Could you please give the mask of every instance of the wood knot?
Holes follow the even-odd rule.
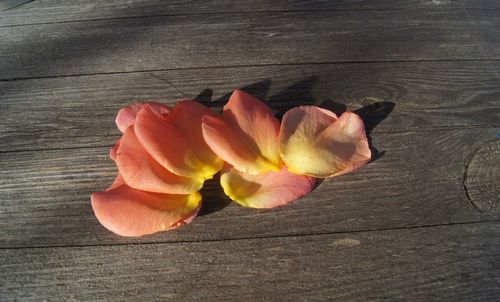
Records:
[[[488,143],[476,152],[468,164],[465,175],[464,184],[468,198],[477,210],[481,212],[500,212],[499,192],[500,184],[500,171],[499,167],[500,163],[500,141],[496,140]]]

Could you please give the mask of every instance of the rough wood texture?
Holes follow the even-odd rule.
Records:
[[[105,188],[111,183],[116,172],[112,162],[108,157],[108,148],[98,148],[6,153],[2,154],[0,184],[1,191],[0,240],[3,247],[14,247],[108,244],[128,242],[156,242],[261,237],[403,227],[499,219],[500,215],[493,213],[478,213],[467,198],[463,183],[465,165],[474,152],[495,137],[495,129],[472,129],[406,132],[398,133],[372,133],[372,142],[383,155],[356,173],[324,181],[313,192],[294,204],[271,210],[255,210],[243,208],[229,201],[223,194],[215,181],[204,190],[205,202],[204,215],[198,218],[191,224],[174,231],[134,239],[118,238],[98,224],[90,206],[89,196],[91,192]]]
[[[51,76],[184,68],[277,64],[366,61],[500,59],[500,22],[497,11],[483,11],[457,12],[376,11],[306,12],[232,14],[230,18],[223,18],[219,15],[153,17],[85,22],[63,23],[0,28],[1,43],[0,48],[0,79],[25,78]]]
[[[369,300],[434,301],[500,301],[499,271],[500,215],[498,208],[498,159],[500,107],[500,2],[495,0],[342,1],[241,1],[79,0],[75,1],[49,0],[33,2],[0,14],[0,301],[123,301],[237,301],[365,301]],[[365,120],[375,160],[355,173],[321,182],[313,192],[292,205],[272,210],[250,210],[229,202],[214,180],[203,189],[205,201],[200,215],[193,223],[174,231],[138,238],[121,238],[104,229],[95,219],[89,201],[90,192],[105,189],[117,173],[107,151],[119,134],[113,123],[118,108],[136,100],[155,99],[171,102],[177,99],[194,98],[218,110],[234,88],[242,88],[268,102],[278,115],[294,105],[316,104],[338,112],[354,110]]]
[[[110,146],[119,134],[114,124],[114,118],[119,108],[137,100],[156,99],[171,103],[178,99],[192,99],[197,97],[206,104],[214,108],[221,107],[227,100],[227,96],[234,88],[242,88],[266,101],[279,113],[293,106],[304,104],[320,104],[326,108],[339,110],[346,106],[350,111],[375,103],[381,106],[372,108],[366,122],[376,132],[392,132],[470,127],[496,127],[500,118],[498,103],[500,98],[500,62],[393,62],[385,63],[330,64],[291,66],[271,66],[186,70],[40,79],[0,82],[0,151],[54,149]]]
[[[306,10],[313,11],[342,10],[446,10],[495,9],[500,9],[500,3],[495,0],[451,0],[443,1],[421,0],[415,1],[407,0],[373,1],[367,0],[355,1],[345,0],[337,1],[312,0],[270,1],[261,0],[249,1],[234,1],[226,0],[194,1],[178,0],[166,2],[162,0],[141,0],[137,1],[117,0],[100,1],[96,0],[76,0],[69,2],[62,0],[56,0],[34,1],[25,5],[21,8],[0,12],[0,26],[8,26],[41,23],[66,22],[70,21],[133,17],[138,17],[162,15],[176,15],[185,14],[194,15],[212,13],[220,14],[229,13],[226,17],[231,18],[231,13],[246,12],[270,12]]]
[[[467,166],[465,185],[468,197],[478,210],[485,212],[500,212],[500,171],[499,167],[500,159],[500,142],[498,140],[493,141],[477,151]]]
[[[268,301],[284,300],[299,301],[329,301],[334,300],[369,301],[495,301],[500,294],[498,266],[500,262],[498,247],[500,243],[500,223],[484,223],[411,229],[326,235],[210,242],[99,247],[0,250],[0,257],[6,260],[6,265],[0,272],[2,301],[37,301],[59,297],[81,301],[166,301],[235,301]]]

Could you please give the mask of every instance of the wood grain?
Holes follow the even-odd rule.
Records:
[[[271,66],[182,70],[24,80],[0,82],[0,152],[111,146],[119,134],[113,122],[119,108],[138,100],[153,99],[173,104],[175,100],[197,98],[217,111],[227,100],[227,95],[236,88],[241,88],[267,101],[279,115],[292,106],[314,104],[338,111],[343,109],[354,110],[375,104],[387,104],[379,108],[371,108],[371,116],[364,116],[368,127],[375,132],[390,132],[475,127],[498,127],[500,90],[499,62],[394,62],[388,63],[317,64],[294,66]]]
[[[499,2],[491,0],[407,1],[236,1],[82,0],[72,1],[52,0],[34,2],[0,13],[0,287],[0,301],[115,301],[130,300],[235,301],[318,300],[493,301],[500,298],[498,182],[497,163],[500,108],[500,35]],[[171,103],[178,99],[197,99],[217,111],[234,88],[242,88],[268,102],[278,116],[293,105],[316,104],[335,111],[356,110],[365,119],[376,159],[356,173],[323,181],[311,194],[288,206],[271,210],[250,210],[229,202],[215,180],[205,185],[203,212],[193,223],[174,231],[138,238],[121,238],[107,231],[96,221],[89,203],[90,192],[106,188],[117,172],[107,152],[119,134],[112,121],[119,108],[136,100],[156,99]]]
[[[356,61],[475,60],[500,59],[500,22],[497,11],[483,10],[468,11],[334,11],[231,14],[230,18],[224,18],[217,14],[211,14],[196,16],[166,16],[48,24],[0,28],[1,43],[0,48],[0,80],[8,79],[103,73],[126,72],[147,70],[279,64],[291,64]]]
[[[167,300],[198,301],[234,301],[235,297],[240,301],[329,301],[333,300],[352,301],[423,301],[494,301],[500,296],[499,273],[500,256],[497,249],[500,244],[500,225],[499,222],[409,229],[310,236],[206,242],[98,247],[25,249],[0,250],[0,257],[5,260],[0,271],[0,296],[3,301],[77,300],[82,301],[163,301]]]
[[[469,198],[476,208],[481,211],[488,212],[500,212],[500,171],[499,167],[500,159],[500,140],[497,139],[485,145],[476,152],[468,164],[464,184]],[[497,133],[497,138],[500,138],[500,133]]]
[[[496,301],[500,299],[500,213],[498,209],[498,167],[500,101],[500,2],[495,0],[282,1],[90,0],[43,0],[0,13],[0,301],[333,301]],[[321,182],[311,194],[288,206],[270,210],[254,210],[240,207],[225,197],[216,180],[207,183],[203,191],[204,204],[199,218],[178,230],[137,238],[121,238],[104,229],[95,219],[90,204],[89,193],[106,188],[117,173],[107,151],[119,134],[112,121],[119,108],[136,100],[157,99],[171,104],[177,99],[195,99],[217,110],[223,105],[234,88],[242,88],[269,103],[278,116],[293,105],[314,104],[336,111],[354,110],[364,118],[376,159],[355,173]]]
[[[118,18],[163,15],[192,15],[212,13],[221,14],[228,14],[242,12],[250,12],[311,11],[318,10],[322,11],[333,10],[443,10],[500,9],[500,3],[495,0],[456,0],[438,1],[420,0],[416,1],[404,0],[369,1],[365,0],[351,1],[347,0],[335,1],[312,0],[274,1],[257,0],[253,1],[234,1],[226,0],[194,1],[178,0],[165,2],[161,0],[146,0],[138,1],[116,0],[101,1],[97,0],[78,0],[69,2],[62,0],[53,0],[51,1],[34,1],[17,9],[0,12],[0,26],[10,26],[31,24]]]
[[[372,133],[372,142],[383,156],[354,173],[324,181],[310,194],[293,204],[270,210],[246,209],[228,201],[216,181],[208,184],[203,192],[205,203],[202,213],[192,224],[171,232],[130,239],[118,237],[101,227],[93,215],[89,199],[90,193],[106,188],[112,181],[117,172],[108,156],[108,148],[94,148],[2,153],[0,163],[0,246],[5,247],[51,246],[155,242],[169,242],[199,240],[212,240],[309,234],[381,229],[500,219],[499,213],[479,213],[467,198],[463,182],[466,164],[477,150],[495,138],[497,129],[467,128],[455,130],[443,130],[388,133]]]

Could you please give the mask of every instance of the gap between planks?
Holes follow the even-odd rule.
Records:
[[[326,65],[359,64],[371,64],[392,63],[396,64],[400,63],[437,62],[460,62],[464,63],[471,62],[500,62],[500,59],[420,59],[416,60],[385,60],[353,61],[335,61],[313,62],[281,63],[246,64],[237,65],[203,66],[173,68],[151,69],[146,69],[126,71],[106,72],[67,74],[45,76],[23,77],[17,77],[2,79],[0,77],[0,82],[28,81],[32,80],[43,79],[67,78],[76,77],[87,77],[105,75],[139,74],[141,73],[160,72],[174,71],[195,70],[227,69],[249,68],[268,67],[304,66],[311,65]]]
[[[39,22],[22,24],[4,25],[0,25],[0,28],[8,28],[30,26],[42,25],[63,24],[83,22],[108,21],[133,19],[167,17],[200,16],[219,15],[223,15],[242,14],[240,15],[251,14],[284,13],[298,13],[305,12],[303,13],[326,12],[384,12],[389,11],[393,12],[404,11],[409,11],[409,9],[328,9],[324,10],[318,9],[309,10],[305,9],[303,10],[280,10],[274,11],[270,10],[264,11],[234,11],[222,12],[192,13],[168,14],[155,14],[139,16],[110,17],[106,18],[81,19],[49,22]],[[443,9],[421,9],[420,12],[430,12],[443,11]],[[470,11],[485,11],[500,10],[498,9],[487,9],[471,8]],[[463,12],[463,9],[459,8],[445,10],[448,12]]]
[[[8,19],[0,28],[77,22],[127,19],[153,17],[200,16],[214,14],[222,15],[264,13],[316,12],[369,12],[392,11],[403,11],[416,10],[424,12],[446,11],[451,12],[467,10],[472,11],[494,11],[500,8],[494,1],[488,1],[481,3],[469,3],[465,1],[415,1],[407,3],[400,1],[388,1],[382,4],[363,3],[363,0],[356,3],[351,3],[316,1],[291,1],[287,3],[273,3],[256,1],[252,4],[228,2],[220,1],[213,3],[208,2],[206,8],[192,3],[173,2],[166,5],[159,1],[147,3],[138,1],[136,6],[132,0],[125,8],[119,1],[110,1],[105,5],[97,8],[93,2],[101,3],[95,1],[87,1],[84,9],[75,9],[70,5],[58,7],[57,2],[41,2],[25,5],[21,9],[8,11],[2,13]],[[64,10],[75,10],[68,14],[64,14]],[[25,23],[13,19],[22,19],[27,19]],[[32,20],[33,16],[41,20],[37,22]],[[52,18],[45,16],[52,14]],[[32,18],[26,18],[26,15],[31,16]]]
[[[381,232],[418,229],[433,228],[466,225],[474,225],[495,224],[500,223],[500,220],[482,220],[480,221],[459,222],[436,224],[420,225],[406,226],[402,227],[382,228],[366,229],[347,231],[320,232],[316,233],[292,234],[288,234],[268,236],[253,236],[247,237],[225,238],[215,239],[193,240],[162,241],[144,242],[113,243],[105,244],[84,244],[62,245],[30,246],[8,246],[4,247],[0,246],[0,250],[12,250],[35,249],[62,248],[83,248],[102,247],[125,246],[155,245],[168,244],[202,243],[234,241],[257,240],[262,240],[280,238],[295,238],[304,237],[304,238],[333,235],[352,234],[358,234],[374,232]]]

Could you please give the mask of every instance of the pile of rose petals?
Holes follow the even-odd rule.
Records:
[[[115,121],[123,135],[109,153],[115,162],[119,172],[113,184],[106,191],[93,193],[91,199],[95,215],[102,225],[116,234],[124,236],[139,236],[176,228],[193,220],[200,209],[202,197],[199,192],[205,181],[220,172],[220,183],[226,195],[243,206],[257,208],[271,208],[287,204],[310,192],[314,188],[315,178],[326,178],[341,175],[359,168],[370,160],[371,154],[366,136],[363,122],[358,115],[347,111],[338,118],[333,112],[314,106],[301,106],[290,109],[283,117],[281,124],[267,105],[242,91],[235,90],[221,114],[217,114],[196,101],[180,101],[172,108],[155,102],[138,102],[120,110]]]

